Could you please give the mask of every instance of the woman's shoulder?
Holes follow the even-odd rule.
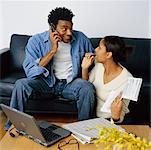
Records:
[[[133,76],[128,69],[121,65],[121,66],[123,69],[123,75],[127,77],[133,77]]]
[[[102,63],[95,63],[95,65],[92,70],[94,72],[101,70],[104,68]]]
[[[97,68],[104,68],[102,63],[96,63],[95,66]]]

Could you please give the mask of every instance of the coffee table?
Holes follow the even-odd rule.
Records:
[[[3,150],[58,150],[58,145],[60,141],[53,145],[49,147],[48,148],[41,145],[23,136],[19,136],[14,138],[11,137],[8,132],[4,135],[4,136],[0,142],[0,149]],[[121,125],[127,132],[131,132],[137,135],[137,136],[144,137],[149,141],[151,141],[151,130],[149,126],[145,125]],[[79,142],[80,146],[80,150],[97,150],[96,146],[93,144],[86,144],[84,145],[80,143]],[[75,144],[71,145],[66,145],[64,148],[63,146],[63,150],[77,150],[77,145]],[[62,139],[68,142],[70,139],[74,139],[72,138],[74,137],[70,136],[64,139]],[[61,126],[61,123],[60,124]]]

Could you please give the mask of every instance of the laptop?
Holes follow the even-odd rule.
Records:
[[[49,146],[55,143],[63,138],[64,138],[70,135],[71,133],[71,132],[61,127],[50,123],[45,121],[36,121],[34,117],[23,112],[17,110],[13,108],[7,106],[3,104],[0,104],[1,107],[4,112],[9,119],[15,127],[19,133],[29,138],[30,139],[34,140],[36,142],[45,146]]]

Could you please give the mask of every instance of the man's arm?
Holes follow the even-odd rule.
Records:
[[[52,49],[53,50],[51,50],[43,57],[41,59],[39,63],[39,66],[44,67],[50,62],[50,59],[51,61],[54,55],[55,55],[56,51]]]
[[[49,71],[46,67],[47,65],[53,57],[54,55],[57,51],[58,46],[58,42],[60,39],[55,33],[51,33],[50,36],[51,47],[52,47],[50,51],[44,56],[43,56],[45,52],[44,51],[46,50],[42,50],[40,46],[39,47],[39,43],[38,39],[39,39],[38,35],[36,36],[31,37],[28,42],[25,51],[26,53],[25,58],[23,63],[23,67],[27,77],[33,79],[40,75],[44,75],[46,78],[49,74]],[[43,51],[43,53],[39,52],[42,51]]]
[[[61,39],[59,35],[55,32],[51,32],[50,30],[50,40],[52,47],[52,49],[43,57],[41,59],[39,63],[39,66],[44,67],[50,62],[50,59],[51,61],[53,57],[56,53],[58,48],[58,42],[62,40]]]

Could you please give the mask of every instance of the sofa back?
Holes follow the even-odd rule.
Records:
[[[132,38],[125,38],[123,37],[124,40],[127,45],[130,45],[134,47],[134,49],[133,51],[128,58],[127,62],[120,62],[136,77],[141,77],[145,80],[149,80],[150,78],[150,45],[151,41],[150,39]],[[11,37],[10,48],[10,56],[12,64],[11,65],[12,70],[23,70],[22,65],[25,55],[25,47],[28,41],[28,39],[32,36],[26,35],[13,34]],[[90,38],[91,41],[94,48],[96,48],[98,45],[101,38]]]
[[[10,63],[11,67],[11,71],[16,70],[23,70],[22,64],[25,57],[25,47],[28,41],[28,39],[32,36],[26,35],[13,34],[11,37],[10,48],[10,56],[11,62],[10,60],[11,64]]]
[[[133,51],[130,54],[126,62],[120,62],[123,66],[127,68],[135,77],[140,77],[144,79],[145,80],[149,80],[150,78],[150,47],[151,39],[133,38],[127,38],[123,37],[123,39],[127,46],[128,45],[129,45],[133,47]],[[99,42],[101,38],[93,38],[89,39],[91,40],[93,47],[95,47],[96,48],[99,43]]]

